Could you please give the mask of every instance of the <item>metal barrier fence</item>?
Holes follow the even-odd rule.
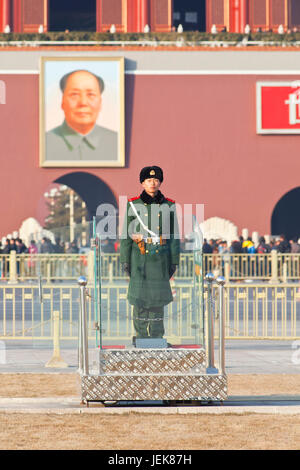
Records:
[[[300,289],[297,283],[283,284],[241,284],[225,284],[225,339],[275,339],[288,340],[300,338]],[[80,302],[78,285],[62,285],[44,284],[42,300],[38,286],[0,286],[0,340],[51,340],[53,333],[52,313],[58,311],[60,315],[60,339],[65,340],[77,340]],[[129,340],[133,337],[132,315],[131,308],[127,300],[128,283],[121,282],[112,284],[104,282],[101,293],[104,340]],[[168,334],[168,341],[174,344],[194,340],[195,330],[199,325],[194,324],[192,285],[181,281],[172,283],[174,301],[168,305],[165,311],[165,323]],[[88,329],[89,338],[95,338],[94,297],[93,287],[88,287],[89,295],[87,303]],[[213,309],[215,318],[218,319],[218,290],[215,287]],[[218,337],[217,328],[214,334]]]
[[[265,254],[235,254],[227,253],[223,255],[204,255],[204,272],[214,272],[216,275],[221,274],[225,277],[227,281],[240,281],[245,279],[264,280],[271,280],[275,282],[279,280],[285,282],[288,280],[300,280],[300,254],[292,254],[290,253],[284,254],[273,251],[271,253]]]
[[[221,275],[225,277],[227,281],[240,281],[245,279],[281,281],[300,280],[300,254],[283,254],[273,251],[269,254],[223,254],[204,255],[203,260],[204,273],[213,272],[216,276]],[[57,280],[77,280],[80,275],[85,275],[91,282],[94,270],[93,266],[94,260],[92,251],[84,254],[43,254],[33,255],[25,254],[19,255],[12,251],[9,255],[0,255],[0,279],[12,282],[31,280],[41,277],[49,282]],[[119,253],[105,253],[101,255],[102,265],[102,276],[104,280],[120,280],[126,277],[121,266]],[[178,281],[193,277],[194,260],[192,253],[181,253],[179,266],[175,276]]]
[[[76,280],[80,275],[88,275],[88,259],[91,258],[90,263],[91,276],[93,272],[93,255],[92,251],[86,254],[35,254],[37,255],[23,254],[20,255],[13,251],[8,255],[0,255],[0,279],[12,282],[33,280],[42,277],[48,281],[57,280]]]

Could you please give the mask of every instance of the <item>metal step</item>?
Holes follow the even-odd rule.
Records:
[[[106,375],[128,375],[175,374],[198,374],[206,372],[206,356],[204,348],[194,349],[151,349],[104,350],[100,350],[100,368],[99,373]]]

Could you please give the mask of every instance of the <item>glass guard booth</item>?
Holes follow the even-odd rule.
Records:
[[[97,401],[106,403],[128,401],[161,400],[165,403],[177,401],[223,401],[227,396],[227,379],[225,371],[224,342],[224,278],[214,279],[213,275],[202,276],[202,237],[200,227],[194,217],[193,230],[188,240],[181,244],[180,261],[175,274],[165,275],[169,265],[165,262],[169,247],[161,245],[145,244],[143,254],[137,253],[138,262],[131,270],[130,276],[122,270],[117,244],[100,236],[97,227],[98,220],[94,218],[91,245],[93,252],[94,268],[93,279],[88,281],[83,276],[78,279],[80,294],[79,351],[79,370],[81,381],[82,403]],[[132,250],[140,250],[139,244],[133,244]]]

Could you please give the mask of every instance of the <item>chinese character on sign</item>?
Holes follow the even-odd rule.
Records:
[[[298,89],[293,93],[289,94],[289,99],[285,101],[285,104],[288,104],[289,108],[289,121],[290,125],[294,125],[295,124],[300,123],[300,89]]]
[[[299,82],[277,82],[258,82],[256,87],[257,117],[257,134],[300,134],[300,86]]]

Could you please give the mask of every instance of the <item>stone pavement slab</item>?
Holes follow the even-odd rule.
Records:
[[[242,340],[227,340],[225,343],[225,362],[227,374],[278,374],[282,373],[291,374],[295,374],[300,373],[300,341],[284,340]],[[51,343],[46,347],[40,344],[21,343],[16,341],[13,342],[5,341],[5,352],[0,357],[0,372],[13,372],[18,373],[25,372],[46,373],[57,372],[75,372],[78,368],[78,351],[76,346],[68,347],[65,341],[62,345],[60,352],[61,359],[69,366],[63,369],[46,367],[47,362],[51,359],[53,352]],[[98,357],[99,350],[90,347],[89,352],[89,357],[90,365],[99,360]],[[217,362],[218,359],[218,352],[216,347],[215,356]]]
[[[159,402],[122,402],[115,405],[105,406],[101,403],[95,402],[90,402],[88,406],[81,403],[79,397],[52,398],[54,397],[36,398],[0,398],[0,413],[18,413],[69,414],[89,414],[112,415],[145,414],[165,414],[169,415],[184,414],[212,414],[216,415],[227,414],[253,414],[296,415],[300,415],[300,395],[274,395],[272,396],[230,396],[223,403],[215,402],[209,405],[205,403],[194,405],[187,404],[166,406]]]

